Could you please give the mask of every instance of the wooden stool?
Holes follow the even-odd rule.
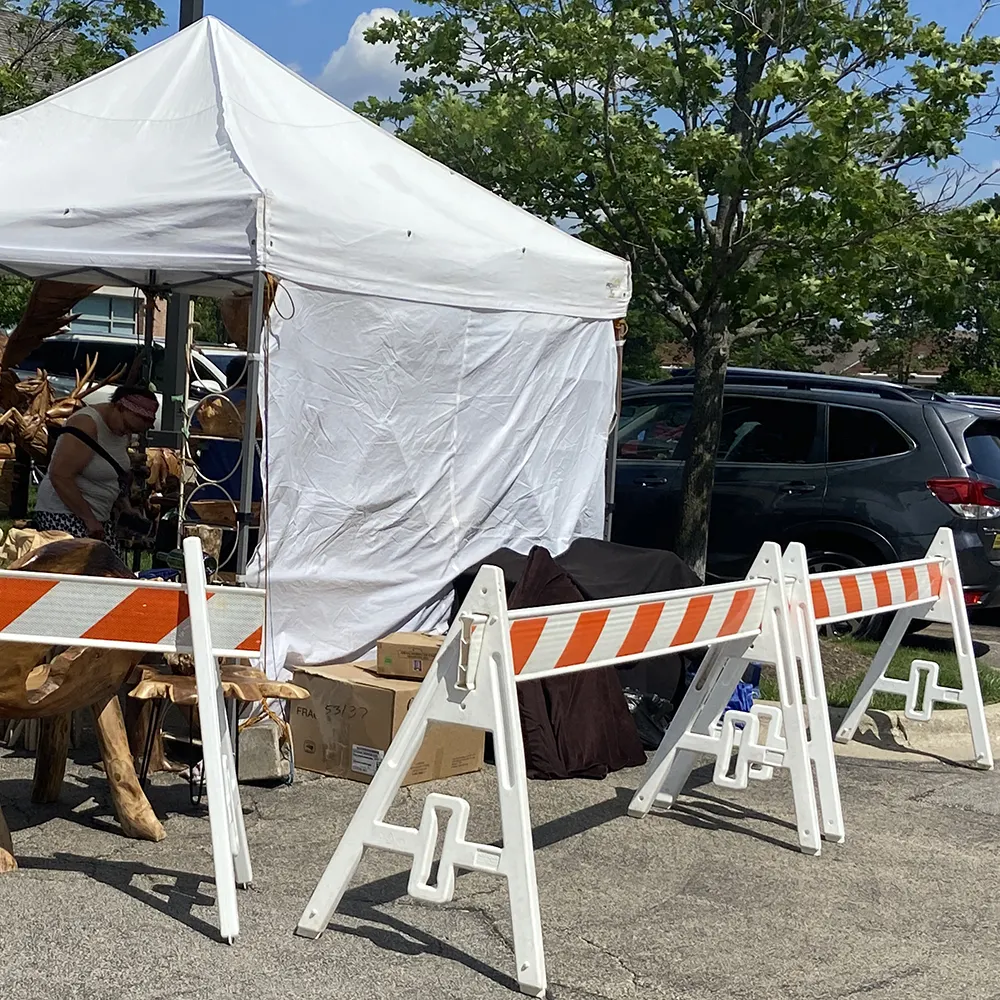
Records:
[[[145,787],[155,739],[159,733],[168,702],[181,707],[195,707],[199,703],[195,676],[174,674],[154,668],[144,668],[140,682],[128,695],[134,699],[151,701],[155,705],[146,735],[146,744],[139,775],[140,786]],[[224,700],[232,704],[229,724],[235,728],[238,704],[242,702],[259,702],[269,699],[303,700],[311,696],[307,690],[297,685],[269,679],[263,671],[241,664],[220,666]],[[234,731],[233,738],[235,747],[238,733]]]

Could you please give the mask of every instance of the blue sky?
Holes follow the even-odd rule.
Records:
[[[368,0],[204,0],[205,12],[219,17],[266,51],[319,85],[348,105],[369,95],[388,96],[394,93],[401,75],[387,46],[372,47],[363,42],[362,33],[366,27],[399,8],[393,3],[378,4]],[[960,34],[980,9],[979,0],[912,0],[911,8],[922,17],[945,24],[951,33]],[[1000,161],[996,136],[971,136],[963,149],[967,159],[981,168],[988,168]],[[179,0],[160,0],[170,19],[170,26],[141,43],[146,45],[176,29]],[[979,30],[1000,35],[1000,9],[990,10],[983,19]],[[422,5],[413,2],[401,6],[416,13]]]

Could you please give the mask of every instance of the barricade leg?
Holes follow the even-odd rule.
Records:
[[[950,619],[962,684],[960,695],[956,700],[966,708],[971,733],[976,766],[991,770],[994,765],[992,748],[988,731],[972,637],[959,574],[953,535],[947,530],[946,536],[939,532],[930,553],[937,547],[944,548],[946,555],[942,583],[942,599],[929,615],[932,621],[942,612]],[[938,689],[937,694],[950,701],[951,692],[946,689]]]
[[[698,754],[681,746],[684,737],[691,733],[707,736],[728,702],[732,692],[727,686],[731,680],[733,690],[739,676],[744,672],[746,662],[737,656],[727,655],[725,646],[717,646],[708,651],[647,768],[643,781],[630,803],[627,813],[634,818],[645,818],[654,804],[669,809],[685,786],[698,759]]]
[[[300,919],[296,931],[299,936],[316,939],[325,930],[355,875],[366,845],[372,842],[372,831],[382,824],[425,737],[431,702],[435,699],[439,682],[436,673],[436,666],[432,666],[349,824]]]
[[[776,585],[772,590],[777,599],[766,609],[772,620],[771,628],[763,634],[773,636],[773,658],[778,682],[779,696],[786,747],[783,764],[789,771],[791,776],[800,849],[805,853],[819,855],[821,848],[820,826],[807,739],[801,692],[789,617],[788,599],[785,590],[782,567],[778,564]]]
[[[218,664],[213,652],[207,609],[206,583],[201,545],[197,536],[184,541],[185,570],[189,604],[203,754],[221,932],[222,939],[232,943],[239,934],[239,920],[236,893],[237,882],[245,886],[251,883],[252,875],[233,751],[224,701]]]
[[[353,878],[366,845],[413,856],[408,892],[412,897],[441,904],[453,899],[456,869],[473,870],[505,877],[508,881],[518,982],[522,993],[540,998],[546,991],[546,977],[524,758],[502,574],[496,568],[484,567],[476,578],[465,605],[425,680],[299,921],[296,933],[314,939],[324,931]],[[503,838],[503,847],[471,842],[465,838],[470,804],[456,796],[428,794],[419,828],[395,826],[384,819],[421,744],[429,721],[456,723],[489,730],[493,733]],[[442,813],[448,817],[436,884],[429,883]]]
[[[834,753],[831,726],[817,630],[813,624],[815,618],[808,576],[808,563],[805,547],[800,543],[792,543],[783,556],[783,570],[789,589],[794,650],[801,669],[803,694],[807,713],[809,755],[815,768],[823,839],[841,844],[846,836]]]
[[[895,614],[887,632],[874,657],[843,720],[837,730],[836,742],[847,743],[853,738],[870,701],[907,632],[908,627],[914,618],[914,612],[910,609],[903,609]]]

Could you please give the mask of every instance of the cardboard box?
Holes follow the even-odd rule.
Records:
[[[292,731],[296,766],[303,769],[369,783],[419,689],[419,682],[380,677],[376,672],[374,663],[329,665],[296,668],[294,682],[311,691],[311,699],[293,702]],[[484,732],[477,729],[431,722],[422,745],[403,783],[407,785],[480,770],[483,764]]]
[[[420,633],[405,633],[401,632],[392,634],[377,643],[377,672],[380,676],[407,679],[421,679],[427,674],[444,641],[443,636]]]

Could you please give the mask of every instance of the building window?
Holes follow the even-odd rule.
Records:
[[[79,314],[79,318],[72,323],[70,328],[73,333],[113,335],[134,337],[136,330],[136,306],[137,298],[96,294],[86,298],[74,309],[74,313]]]

